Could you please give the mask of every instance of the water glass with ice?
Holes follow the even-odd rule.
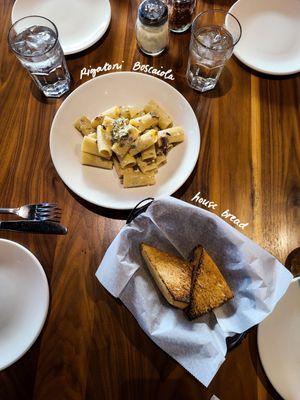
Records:
[[[38,87],[46,97],[59,97],[70,89],[70,76],[67,67],[63,51],[58,39],[58,32],[56,26],[49,19],[39,16],[27,16],[15,22],[10,29],[8,36],[9,45],[21,63],[28,72]]]
[[[240,24],[236,17],[229,13],[223,10],[209,10],[201,13],[193,20],[190,44],[189,58],[187,72],[187,79],[189,86],[198,91],[203,92],[213,89],[216,85],[226,61],[231,57],[234,47],[240,39],[242,33]]]

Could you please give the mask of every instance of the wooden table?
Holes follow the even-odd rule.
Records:
[[[102,288],[95,277],[95,272],[106,250],[124,223],[126,213],[98,208],[78,198],[65,186],[54,169],[49,152],[49,132],[52,120],[63,99],[56,100],[42,98],[17,60],[9,51],[6,40],[13,1],[2,0],[0,4],[1,32],[0,87],[1,91],[0,158],[0,203],[2,207],[45,201],[58,202],[63,208],[62,222],[70,229],[67,237],[59,237],[1,232],[1,238],[7,238],[23,244],[37,256],[46,271],[51,291],[51,303],[48,318],[39,339],[21,360],[0,374],[0,399],[5,400],[150,399],[209,399],[214,393],[222,400],[267,400],[280,398],[268,382],[258,358],[255,328],[239,347],[232,351],[207,389],[161,350],[145,335],[129,312]],[[206,198],[219,204],[219,211],[228,209],[242,221],[250,223],[244,233],[284,263],[289,252],[299,245],[299,225],[300,183],[299,162],[300,156],[299,115],[300,75],[280,78],[260,75],[248,69],[233,57],[228,63],[216,89],[205,94],[199,94],[188,87],[185,77],[190,33],[171,35],[170,49],[166,54],[152,59],[141,54],[136,47],[134,27],[138,0],[111,0],[112,18],[109,30],[97,44],[82,53],[66,58],[73,79],[72,90],[90,78],[80,79],[80,70],[84,67],[95,67],[124,61],[123,70],[131,70],[135,62],[173,69],[175,81],[170,81],[189,101],[197,115],[201,131],[201,149],[198,164],[192,176],[176,196],[188,202],[199,191]],[[220,0],[215,2],[204,0],[198,2],[197,11],[212,7],[228,8],[233,1]]]

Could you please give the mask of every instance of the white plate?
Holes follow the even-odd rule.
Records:
[[[260,72],[276,75],[283,75],[296,73],[300,71],[300,0],[238,0],[229,10],[239,21],[242,27],[242,36],[234,51],[235,56],[242,62],[248,66]]]
[[[20,0],[16,0],[12,10],[12,23],[23,17],[31,15],[39,15],[47,18],[56,24],[59,34],[59,40],[65,55],[77,53],[91,46],[99,40],[105,33],[109,25],[111,17],[111,9],[109,0]]]
[[[44,324],[48,310],[49,300],[49,290],[46,276],[41,265],[34,255],[24,247],[17,243],[0,238],[0,370],[4,369],[19,359],[31,346],[37,338]]]
[[[267,375],[270,381],[279,394],[286,400],[299,400],[300,388],[300,297],[300,278],[295,278],[290,285],[286,293],[269,317],[260,324],[258,330],[258,348],[262,364]]]
[[[141,200],[147,197],[157,197],[174,193],[188,178],[197,162],[200,144],[200,133],[196,116],[186,99],[175,89],[167,83],[157,78],[145,74],[132,72],[115,72],[95,78],[78,87],[62,104],[53,121],[50,136],[50,149],[53,162],[58,173],[67,186],[74,192],[85,200],[100,206],[115,209],[131,209]],[[81,165],[80,162],[82,137],[73,126],[76,119],[84,114],[90,118],[115,105],[132,105],[143,106],[151,99],[156,100],[172,117],[175,125],[179,125],[183,127],[186,133],[186,140],[170,151],[167,164],[159,169],[155,185],[146,187],[125,189],[120,183],[115,171],[101,169]]]

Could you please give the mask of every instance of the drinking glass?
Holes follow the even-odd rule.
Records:
[[[239,21],[231,14],[223,10],[216,10],[203,11],[195,18],[192,24],[192,30],[190,43],[189,58],[187,70],[187,79],[189,86],[198,91],[203,92],[213,89],[215,87],[226,61],[231,57],[234,47],[240,39],[242,31]]]
[[[11,49],[15,54],[23,66],[28,72],[38,87],[46,97],[59,97],[70,89],[70,75],[68,71],[63,51],[58,39],[58,32],[56,26],[49,19],[39,16],[27,16],[15,22],[10,29],[8,35],[8,42]]]

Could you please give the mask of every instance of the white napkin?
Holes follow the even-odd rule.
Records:
[[[293,275],[271,255],[216,215],[197,207],[171,197],[165,197],[154,201],[145,212],[121,230],[107,251],[96,274],[102,285],[114,296],[119,298],[132,313],[141,327],[152,340],[207,387],[224,360],[227,351],[226,337],[235,333],[240,333],[261,322],[273,309],[288,287]],[[139,246],[142,241],[165,251],[188,258],[196,245],[202,244],[218,265],[234,293],[234,299],[215,310],[193,321],[188,321],[183,312],[170,306],[162,296],[152,278],[141,256]]]

